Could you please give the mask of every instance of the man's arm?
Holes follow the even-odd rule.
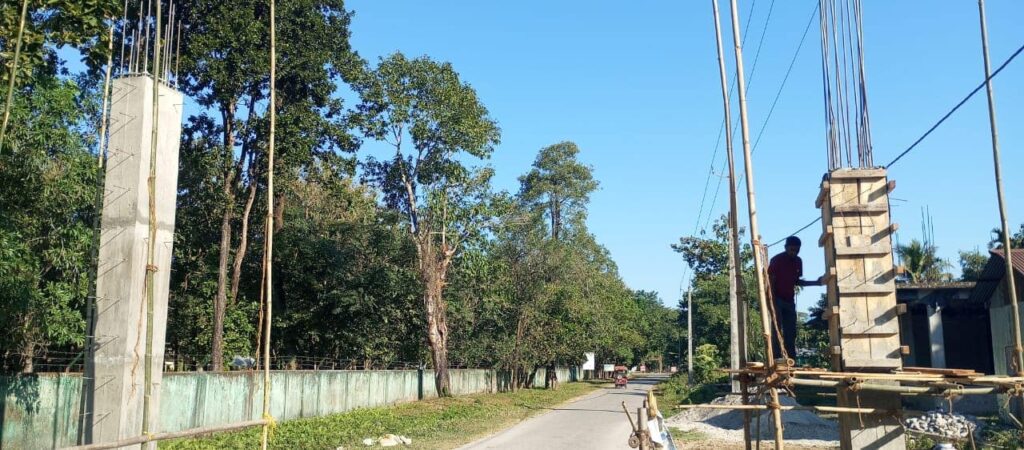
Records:
[[[823,281],[824,275],[823,277],[818,279],[819,280],[811,281],[807,281],[802,279],[798,279],[796,284],[799,286],[803,287],[810,286],[821,286],[824,284]]]

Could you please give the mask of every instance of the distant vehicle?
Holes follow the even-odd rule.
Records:
[[[624,366],[615,366],[614,379],[616,388],[626,389],[628,381],[627,373],[627,368]]]

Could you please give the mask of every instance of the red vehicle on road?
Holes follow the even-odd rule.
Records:
[[[621,388],[626,389],[628,381],[627,372],[627,367],[619,365],[621,366],[615,366],[614,375],[613,375],[616,388]]]

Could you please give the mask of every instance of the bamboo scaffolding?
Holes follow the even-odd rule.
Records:
[[[812,411],[816,412],[839,413],[878,414],[894,414],[894,410],[879,408],[834,407],[828,406],[780,406],[773,408],[766,405],[726,405],[704,404],[699,404],[695,405],[677,405],[675,409],[717,409],[740,410],[748,411],[755,410],[775,410],[773,409],[785,410]]]
[[[774,361],[774,357],[771,347],[771,326],[769,322],[767,296],[764,263],[761,252],[757,249],[761,248],[756,205],[753,168],[751,156],[750,137],[745,89],[744,71],[740,30],[739,15],[736,0],[730,0],[731,20],[736,68],[737,89],[739,102],[745,174],[751,238],[754,251],[754,266],[757,282],[759,304],[762,314],[762,332],[765,340],[767,361]],[[775,425],[775,449],[780,450],[784,449],[783,430],[781,412],[778,408],[779,404],[778,393],[776,387],[770,387],[769,391],[771,400],[773,418]]]
[[[1002,176],[1001,160],[995,106],[994,91],[991,79],[991,70],[988,46],[988,38],[984,0],[978,0],[985,76],[985,83],[988,102],[988,113],[989,117],[997,198],[1004,254],[1004,264],[1007,294],[1011,307],[1014,337],[1014,362],[1017,366],[1017,373],[1024,371],[1024,347],[1022,343],[1020,316],[1012,259],[1012,252]]]
[[[155,273],[158,269],[155,262],[156,254],[156,243],[158,223],[156,216],[156,194],[157,152],[159,131],[160,89],[159,71],[160,61],[160,29],[162,24],[161,9],[161,0],[155,0],[156,18],[155,29],[154,55],[153,59],[152,124],[148,183],[148,235],[147,262],[145,274],[145,304],[146,322],[144,368],[144,390],[141,426],[143,436],[151,433],[153,377],[153,350],[155,294]]]
[[[263,337],[264,375],[263,398],[263,418],[265,422],[262,429],[261,440],[261,450],[266,450],[268,446],[269,436],[273,420],[270,414],[270,343],[272,327],[272,303],[273,289],[272,278],[273,256],[274,212],[274,161],[276,121],[276,27],[276,0],[269,0],[270,14],[269,23],[270,45],[269,55],[270,59],[269,100],[268,104],[269,122],[267,180],[267,204],[265,238],[265,250],[264,261],[266,306],[265,315],[265,329]]]
[[[114,449],[134,445],[165,440],[190,437],[220,432],[237,430],[257,426],[263,425],[267,422],[263,419],[191,429],[172,432],[159,433],[144,435],[112,442],[100,443],[70,447],[66,447],[61,450],[99,450]]]

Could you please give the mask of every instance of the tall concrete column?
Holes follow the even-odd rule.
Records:
[[[112,89],[111,122],[103,205],[96,293],[95,353],[86,370],[88,392],[85,442],[108,442],[141,435],[146,343],[146,301],[145,278],[147,267],[149,216],[149,191],[148,186],[153,120],[153,79],[149,76],[129,76],[114,80]],[[152,364],[151,430],[159,430],[159,397],[165,341],[167,308],[174,229],[183,97],[181,93],[163,84],[160,88],[158,140],[155,183],[157,235],[155,256]]]
[[[941,309],[936,305],[929,305],[927,309],[931,362],[931,367],[938,368],[946,368],[946,363],[945,357],[944,334]]]

